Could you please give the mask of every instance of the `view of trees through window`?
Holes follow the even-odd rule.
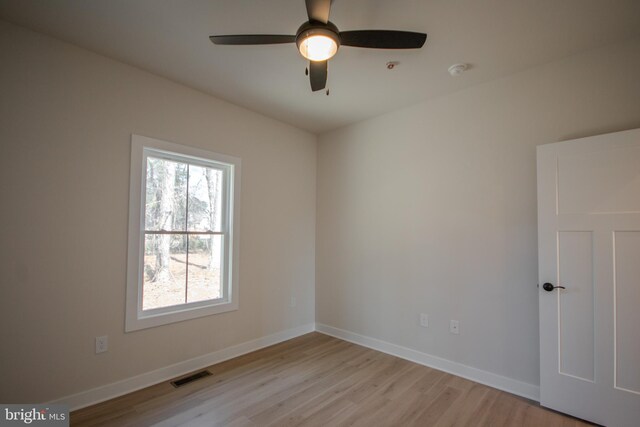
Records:
[[[222,259],[225,234],[222,228],[222,205],[223,171],[215,168],[149,156],[147,160],[145,206],[145,229],[143,299],[143,310],[147,310],[201,301],[218,299],[222,297]]]

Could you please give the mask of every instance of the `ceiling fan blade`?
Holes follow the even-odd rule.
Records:
[[[326,85],[328,70],[328,61],[310,61],[310,65],[309,69],[310,73],[310,80],[312,91],[318,91],[324,89]]]
[[[253,34],[249,35],[226,35],[210,36],[210,40],[215,44],[222,45],[253,45],[274,44],[293,43],[297,40],[295,35],[274,35]]]
[[[341,45],[367,48],[390,49],[412,49],[421,48],[426,41],[427,35],[423,33],[410,32],[404,31],[382,30],[360,30],[356,31],[348,31],[340,32]]]
[[[331,4],[331,0],[305,0],[309,21],[317,21],[326,24],[329,20],[330,10]]]

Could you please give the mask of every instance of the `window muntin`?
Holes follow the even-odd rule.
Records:
[[[239,193],[239,159],[135,135],[132,138],[132,211],[130,216],[139,218],[137,230],[130,224],[130,245],[127,310],[127,330],[134,330],[211,314],[237,309],[237,241],[234,231],[238,217],[235,202]],[[136,187],[140,190],[137,200],[139,216],[134,212]],[[137,257],[132,256],[133,247],[137,248]]]

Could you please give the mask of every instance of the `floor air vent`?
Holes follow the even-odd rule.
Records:
[[[209,372],[210,371],[204,370],[199,372],[198,372],[186,377],[176,380],[169,382],[176,388],[178,388],[185,385],[198,380],[205,377],[213,375]]]

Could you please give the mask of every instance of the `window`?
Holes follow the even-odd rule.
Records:
[[[126,330],[131,331],[238,309],[238,237],[240,159],[132,134],[132,142],[126,325]]]

